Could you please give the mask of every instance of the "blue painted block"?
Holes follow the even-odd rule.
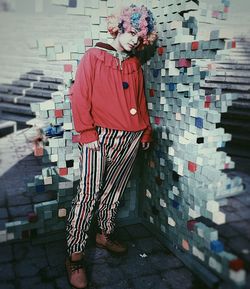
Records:
[[[177,201],[173,200],[172,202],[172,206],[177,209],[179,209],[179,203]]]
[[[203,119],[199,117],[196,117],[195,120],[195,126],[199,128],[203,128]]]
[[[159,74],[159,69],[153,69],[153,77],[156,78]]]
[[[78,7],[77,6],[77,0],[69,0],[69,2],[68,6],[74,8]]]
[[[210,247],[212,251],[216,252],[220,252],[224,251],[224,246],[222,242],[218,240],[214,240],[210,242]]]
[[[169,83],[169,91],[174,91],[175,89],[175,84],[173,83]]]

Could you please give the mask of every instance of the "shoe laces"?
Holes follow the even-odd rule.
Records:
[[[71,259],[69,263],[71,271],[73,272],[78,271],[79,273],[79,270],[83,268],[83,260],[73,261]]]

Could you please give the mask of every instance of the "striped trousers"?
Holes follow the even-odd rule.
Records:
[[[85,145],[81,146],[80,163],[80,180],[76,195],[73,199],[71,209],[67,219],[66,230],[67,250],[69,255],[75,252],[84,252],[88,236],[88,232],[92,218],[96,211],[98,225],[101,230],[107,234],[113,233],[115,223],[114,223],[120,199],[124,191],[133,167],[134,162],[136,157],[142,133],[142,131],[134,132],[121,131],[112,129],[97,127],[99,137],[100,147],[99,151],[88,149]]]

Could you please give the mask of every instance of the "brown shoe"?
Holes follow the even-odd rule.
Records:
[[[121,243],[116,240],[114,240],[111,236],[104,233],[97,233],[96,238],[96,245],[97,247],[105,249],[113,253],[120,254],[126,253],[127,251],[127,247],[126,245]]]
[[[83,289],[87,288],[87,281],[86,272],[84,264],[83,259],[82,259],[78,261],[72,261],[71,258],[67,258],[66,261],[66,267],[68,274],[68,279],[73,289]]]

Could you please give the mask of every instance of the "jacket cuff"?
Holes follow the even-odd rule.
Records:
[[[152,131],[150,130],[145,130],[142,135],[141,140],[142,143],[152,142]]]
[[[80,133],[80,138],[79,142],[82,144],[84,144],[96,141],[99,138],[98,135],[97,131],[95,129],[91,129],[91,130],[84,131]]]

